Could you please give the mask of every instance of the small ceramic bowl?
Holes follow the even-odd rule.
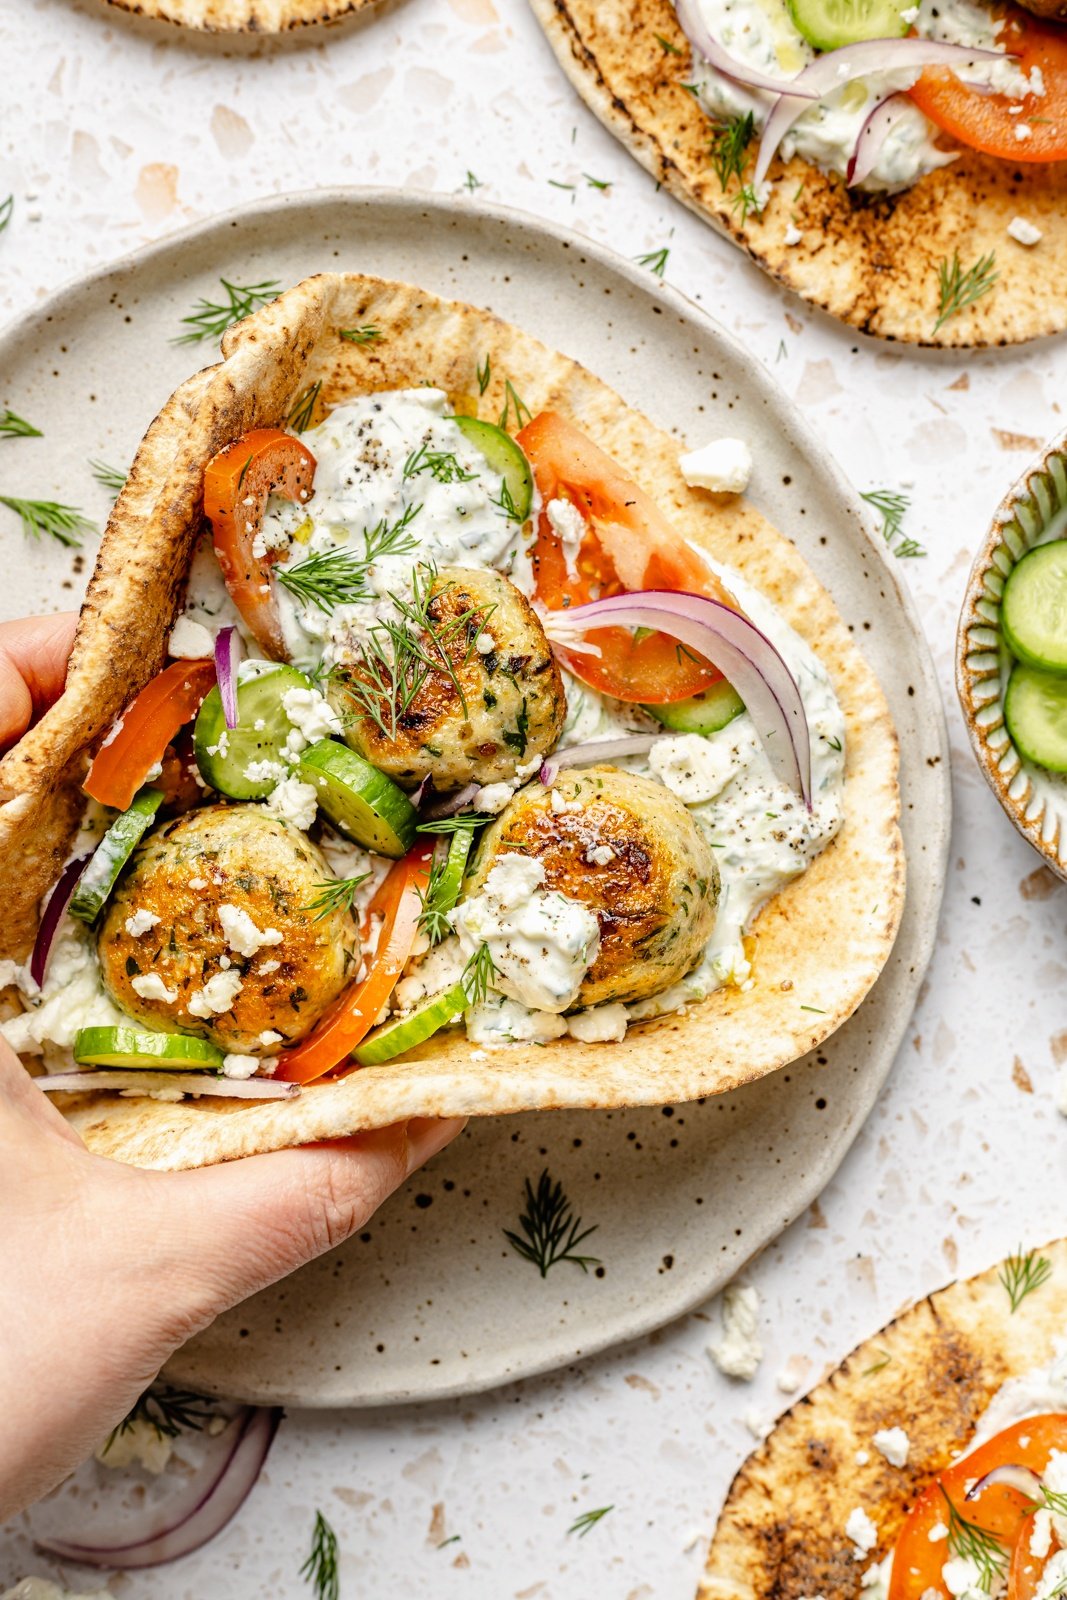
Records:
[[[972,569],[957,633],[957,687],[971,743],[986,779],[1019,832],[1040,852],[1054,872],[1067,881],[1067,776],[1052,774],[1021,758],[1011,739],[1004,720],[1003,699],[1013,661],[1002,636],[1000,613],[1002,591],[1013,567],[1033,546],[1067,534],[1067,434],[1048,444],[1043,454],[1004,497]]]

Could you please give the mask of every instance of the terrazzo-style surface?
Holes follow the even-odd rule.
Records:
[[[293,1413],[283,1425],[265,1474],[239,1519],[206,1551],[172,1567],[111,1582],[115,1595],[173,1600],[223,1593],[268,1597],[297,1595],[315,1508],[325,1511],[342,1540],[341,1596],[390,1600],[415,1594],[520,1600],[683,1600],[694,1592],[705,1535],[733,1471],[753,1441],[743,1418],[766,1419],[906,1301],[1027,1241],[1067,1232],[1063,1121],[1055,1110],[1058,1063],[1067,1060],[1063,941],[1067,891],[1015,834],[973,765],[952,691],[953,632],[971,557],[1005,488],[1062,420],[1056,397],[1067,374],[1067,354],[1056,344],[976,357],[917,355],[857,342],[785,296],[655,188],[575,101],[519,0],[404,0],[330,32],[275,43],[202,41],[116,15],[94,0],[16,0],[0,9],[0,59],[19,64],[6,78],[0,149],[0,198],[13,191],[16,213],[0,241],[0,315],[17,318],[51,287],[142,242],[239,201],[316,184],[411,184],[448,194],[479,182],[479,195],[553,217],[631,256],[667,249],[666,277],[735,332],[797,401],[859,488],[904,490],[913,500],[902,530],[930,553],[904,562],[934,652],[948,713],[957,812],[939,946],[904,1050],[871,1119],[823,1197],[747,1274],[760,1291],[766,1358],[753,1384],[723,1380],[705,1354],[719,1323],[715,1305],[643,1341],[563,1372],[478,1397],[353,1415]],[[17,1525],[0,1531],[0,1584],[46,1567]],[[566,1532],[583,1511],[611,1506],[585,1537]],[[16,526],[3,522],[4,552],[26,560]]]

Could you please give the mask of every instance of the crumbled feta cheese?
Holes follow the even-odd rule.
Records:
[[[95,1459],[111,1469],[120,1469],[139,1464],[156,1476],[167,1467],[173,1449],[173,1440],[144,1418],[135,1417],[113,1432],[94,1453]]]
[[[763,1355],[763,1349],[758,1330],[759,1296],[754,1286],[730,1285],[724,1291],[722,1299],[722,1316],[723,1338],[707,1348],[718,1369],[725,1375],[747,1381],[754,1377]]]
[[[285,777],[286,773],[281,763],[266,758],[249,761],[244,770],[244,776],[251,784],[277,784]]]
[[[485,813],[495,815],[505,808],[515,792],[514,784],[506,781],[496,783],[480,787],[472,798],[475,810]]]
[[[906,1465],[911,1442],[904,1429],[898,1426],[874,1432],[872,1441],[875,1447],[891,1466],[902,1468]]]
[[[138,909],[130,916],[125,919],[124,925],[126,933],[135,938],[141,936],[149,931],[161,921],[160,917],[146,909]]]
[[[209,755],[220,755],[224,758],[228,755],[229,747],[229,731],[224,728],[221,732],[217,743],[206,748]]]
[[[868,1451],[860,1449],[855,1452],[855,1463],[860,1466],[864,1466],[868,1464],[871,1458]]]
[[[178,998],[178,988],[168,988],[158,973],[137,974],[131,978],[131,987],[142,998],[148,1000],[156,1000],[172,1005]]]
[[[283,1037],[281,1033],[271,1029],[267,1029],[259,1034],[259,1043],[265,1047],[269,1047],[281,1041]],[[263,968],[259,970],[262,972]]]
[[[953,1557],[942,1566],[942,1579],[950,1594],[957,1597],[968,1596],[978,1596],[984,1592],[983,1573],[977,1564],[969,1557]]]
[[[877,1544],[878,1534],[876,1526],[862,1507],[856,1507],[850,1512],[845,1525],[845,1535],[854,1545],[854,1559],[859,1560],[864,1559]]]
[[[280,969],[280,964],[277,960],[271,959],[267,959],[260,963],[257,972],[257,976],[266,976]]]
[[[628,1017],[625,1006],[620,1003],[605,1003],[567,1018],[567,1031],[573,1037],[583,1042],[621,1041],[625,1036],[628,1023]]]
[[[317,795],[315,787],[294,777],[287,777],[278,784],[264,803],[268,812],[306,832],[314,823],[317,810]]]
[[[1062,1594],[1067,1583],[1067,1549],[1059,1549],[1048,1561],[1043,1571],[1033,1600],[1050,1600]]]
[[[577,800],[569,801],[554,787],[550,793],[550,806],[553,813],[557,815],[569,812],[581,810],[581,802]]]
[[[766,1437],[769,1431],[769,1425],[766,1420],[756,1407],[748,1407],[743,1415],[742,1420],[747,1430],[754,1439],[761,1440]]]
[[[188,879],[188,887],[195,891],[199,891],[207,887],[207,880],[197,877]]]
[[[91,1594],[75,1593],[39,1576],[29,1576],[22,1579],[11,1588],[5,1591],[0,1600],[109,1600],[109,1590],[94,1590]]]
[[[614,859],[616,853],[609,844],[602,844],[595,847],[587,848],[584,858],[587,863],[598,865],[606,865]]]
[[[491,1048],[520,1043],[544,1044],[563,1035],[567,1029],[566,1019],[557,1013],[531,1009],[502,994],[490,992],[485,1001],[470,1008],[464,1017],[469,1040],[474,1044]]]
[[[507,852],[498,858],[478,893],[459,904],[449,916],[466,957],[472,957],[484,942],[488,947],[497,972],[493,986],[534,1011],[563,1012],[574,1002],[586,973],[598,955],[600,938],[597,917],[581,903],[557,891],[544,891],[545,864],[517,852]]]
[[[1013,132],[1016,139],[1021,142],[1029,140],[1032,136],[1032,129],[1028,124],[1022,123],[1018,123],[1014,125]]]
[[[237,954],[249,957],[254,956],[263,946],[276,946],[282,943],[282,933],[275,928],[260,929],[246,910],[229,903],[221,903],[218,909],[219,918],[228,947]]]
[[[1032,247],[1038,244],[1043,238],[1043,231],[1027,219],[1017,215],[1012,218],[1007,227],[1007,234],[1020,244],[1027,247]]]
[[[1035,1511],[1029,1542],[1029,1554],[1035,1558],[1041,1560],[1048,1556],[1051,1547],[1052,1535],[1052,1521],[1051,1512],[1046,1506]]]
[[[229,1053],[224,1056],[223,1063],[223,1072],[226,1077],[242,1080],[250,1078],[255,1074],[260,1064],[259,1060],[256,1056],[236,1053]]]
[[[685,481],[691,486],[722,493],[741,493],[748,487],[753,466],[751,453],[746,441],[735,438],[720,438],[682,456],[679,465]]]
[[[803,234],[801,230],[790,222],[786,229],[783,242],[786,246],[791,247],[798,245],[802,242]]]
[[[682,734],[675,737],[661,739],[649,750],[648,761],[653,774],[686,804],[695,805],[711,799],[718,794],[733,775],[734,769],[731,746],[725,741],[710,741],[700,734]]]
[[[180,616],[176,621],[171,631],[168,642],[168,654],[173,659],[199,659],[211,657],[214,649],[214,640],[208,629],[202,624],[186,616]]]
[[[943,1521],[937,1521],[928,1533],[928,1540],[933,1543],[947,1539],[948,1533],[948,1527]]]
[[[549,501],[545,509],[548,522],[559,538],[567,570],[572,577],[577,575],[577,560],[580,548],[586,534],[586,523],[579,510],[568,500],[557,498]]]
[[[296,754],[312,743],[342,732],[342,725],[338,715],[325,697],[315,688],[305,688],[297,686],[287,691],[282,697],[283,708],[294,731],[289,737],[288,746]]]
[[[189,999],[188,1008],[192,1015],[205,1018],[223,1013],[230,1010],[243,985],[240,974],[234,971],[220,971],[212,976],[201,989],[194,992]]]

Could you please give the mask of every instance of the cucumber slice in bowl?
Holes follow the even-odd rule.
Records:
[[[257,663],[251,673],[246,662],[239,673],[236,692],[238,723],[235,729],[227,729],[218,685],[211,690],[202,703],[194,728],[194,748],[197,765],[204,780],[220,793],[237,800],[265,799],[289,769],[281,757],[292,726],[283,707],[283,696],[293,688],[311,689],[311,680],[295,667],[275,662],[260,671]]]
[[[1004,716],[1008,731],[1017,749],[1024,758],[1053,773],[1067,773],[1067,676],[1044,672],[1025,664],[1019,664],[1012,670],[1004,700]]]
[[[164,797],[161,791],[153,788],[142,788],[129,807],[112,822],[77,881],[68,909],[70,915],[90,924],[94,922],[114,887],[123,868],[154,819]]]
[[[1008,647],[1018,660],[1046,672],[1067,674],[1067,540],[1060,539],[1034,548],[1021,559],[1009,574],[1002,597],[1001,624]]]
[[[312,745],[301,755],[297,771],[301,780],[315,786],[320,809],[335,828],[350,840],[375,853],[398,859],[406,854],[414,842],[417,812],[406,794],[386,776],[349,748],[332,739],[324,739]]]
[[[364,1066],[380,1064],[406,1053],[458,1018],[467,1008],[469,1004],[464,982],[458,982],[428,998],[413,1011],[386,1023],[369,1035],[353,1053],[354,1060]]]
[[[674,731],[707,735],[715,732],[725,726],[744,711],[744,704],[730,684],[724,681],[688,699],[665,704],[647,705],[642,707],[665,727]]]
[[[223,1065],[223,1053],[208,1041],[193,1036],[174,1033],[157,1033],[120,1025],[81,1028],[76,1034],[73,1049],[74,1060],[80,1064],[116,1068],[189,1071],[198,1069],[220,1071]]]
[[[875,39],[901,37],[907,33],[909,25],[903,14],[908,7],[904,0],[897,4],[894,0],[787,0],[789,12],[798,30],[817,50],[826,51],[854,43]]]
[[[519,445],[503,429],[492,423],[464,416],[455,416],[453,420],[465,436],[485,457],[491,469],[503,478],[513,503],[517,519],[524,522],[530,514],[533,491],[533,478],[529,464]]]

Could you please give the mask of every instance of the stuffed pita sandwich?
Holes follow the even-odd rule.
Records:
[[[369,5],[373,0],[107,0],[107,4],[140,16],[203,32],[266,34],[285,32],[299,27],[335,22]]]

